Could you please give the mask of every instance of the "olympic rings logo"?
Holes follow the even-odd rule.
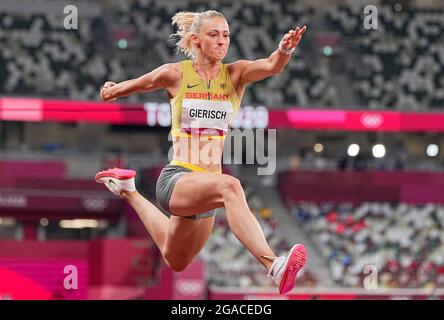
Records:
[[[88,197],[84,197],[81,199],[81,203],[84,208],[88,211],[93,212],[100,212],[105,210],[108,205],[108,200],[104,198],[96,196],[90,196]]]
[[[202,280],[194,279],[181,279],[176,282],[176,288],[179,293],[184,296],[194,296],[198,295],[202,293],[204,289],[204,284]]]
[[[369,128],[377,128],[381,126],[384,120],[384,119],[383,115],[379,114],[373,114],[365,113],[361,115],[360,120],[361,123],[364,127]]]

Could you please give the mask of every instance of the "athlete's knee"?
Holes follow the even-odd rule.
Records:
[[[239,196],[243,194],[243,189],[241,184],[239,180],[236,178],[229,175],[222,175],[222,176],[219,183],[219,189],[222,196],[225,199],[235,196]]]
[[[185,270],[188,267],[189,263],[167,263],[168,266],[175,272],[181,272]]]
[[[191,261],[186,260],[178,258],[177,255],[167,251],[164,255],[164,259],[168,267],[172,269],[175,272],[181,272],[185,270],[191,262]]]

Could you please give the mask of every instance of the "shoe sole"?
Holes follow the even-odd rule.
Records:
[[[291,248],[286,266],[279,285],[279,290],[280,294],[284,294],[290,291],[294,288],[297,274],[305,264],[306,260],[306,250],[304,246],[300,244],[297,244]]]
[[[95,178],[96,182],[101,183],[109,182],[105,179],[107,178],[113,178],[119,180],[125,180],[130,179],[135,177],[136,173],[137,172],[133,170],[117,169],[109,169],[111,170],[100,171],[100,172],[96,174]]]

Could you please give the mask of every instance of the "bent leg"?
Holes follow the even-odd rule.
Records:
[[[123,191],[121,195],[123,199],[129,203],[136,212],[147,230],[153,239],[163,256],[164,254],[163,249],[165,245],[169,222],[171,220],[163,214],[157,207],[141,195],[139,192],[135,191],[133,192]]]
[[[268,244],[259,223],[248,207],[244,192],[240,183],[237,179],[229,175],[199,172],[191,172],[183,175],[176,183],[169,202],[170,211],[174,214],[180,216],[187,216],[193,214],[205,212],[220,207],[225,207],[228,223],[232,231],[238,239],[268,270],[272,264],[272,260],[275,256]]]
[[[181,217],[171,216],[168,228],[166,241],[164,249],[164,256],[167,263],[173,270],[177,272],[182,271],[194,260],[207,241],[213,228],[215,217],[209,217],[201,219],[193,220]]]
[[[191,220],[186,218],[171,216],[171,218],[166,217],[156,206],[146,199],[138,192],[128,192],[124,191],[122,194],[123,198],[131,205],[138,215],[159,249],[167,265],[175,271],[182,271],[190,264],[200,251],[210,236],[214,223],[214,217],[204,218],[206,219]]]

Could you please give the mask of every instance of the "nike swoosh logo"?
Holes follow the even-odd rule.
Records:
[[[187,88],[191,89],[189,88],[193,88],[199,85],[199,84],[192,85],[188,84],[187,87]]]

